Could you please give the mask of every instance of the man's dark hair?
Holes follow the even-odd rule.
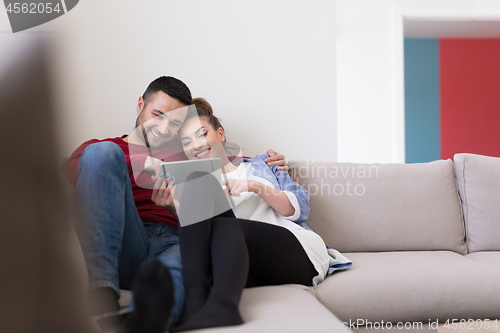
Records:
[[[188,87],[181,81],[173,77],[167,76],[163,76],[158,78],[151,82],[142,96],[146,105],[148,104],[154,94],[161,91],[178,100],[182,103],[189,106],[192,102],[192,98],[191,93]]]

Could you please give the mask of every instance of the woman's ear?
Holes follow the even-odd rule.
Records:
[[[221,142],[225,142],[226,140],[224,131],[222,127],[218,127],[220,128],[217,130],[219,138]]]

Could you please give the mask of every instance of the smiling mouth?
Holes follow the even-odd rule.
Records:
[[[201,152],[195,155],[196,158],[204,158],[208,155],[210,148],[206,148],[208,149],[204,150]]]
[[[154,131],[156,130],[152,129],[150,131],[153,136],[158,139],[167,139],[168,137],[168,135],[161,135],[158,133]]]

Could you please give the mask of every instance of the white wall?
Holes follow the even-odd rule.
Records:
[[[63,109],[61,119],[65,156],[88,138],[102,138],[130,132],[135,120],[135,103],[149,82],[160,75],[173,75],[187,82],[195,97],[204,96],[211,102],[227,129],[230,139],[244,147],[248,155],[260,154],[270,147],[286,154],[288,159],[337,160],[359,162],[404,162],[403,18],[500,20],[500,2],[496,0],[350,0],[278,1],[184,0],[106,1],[84,0],[66,15],[25,33],[45,31],[54,41],[54,61]],[[19,33],[12,36],[5,11],[0,10],[0,48],[22,37]]]
[[[337,0],[336,10],[337,20],[337,87],[338,160],[357,162],[404,162],[405,158],[404,148],[403,23],[403,18],[447,20],[454,19],[473,20],[500,20],[500,2],[496,0]]]
[[[80,143],[91,138],[102,138],[129,133],[135,122],[135,109],[137,100],[151,81],[162,74],[180,78],[190,87],[194,97],[206,97],[226,128],[229,139],[243,147],[248,155],[263,153],[270,147],[285,154],[288,159],[337,160],[335,25],[335,2],[327,0],[302,1],[298,0],[217,1],[187,0],[183,1],[163,0],[130,1],[116,0],[84,0],[64,16],[29,31],[49,31],[54,40],[53,57],[62,110],[61,119],[64,155],[70,154]],[[0,30],[11,30],[3,11],[0,15]]]

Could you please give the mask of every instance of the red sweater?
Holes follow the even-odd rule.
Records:
[[[152,183],[151,178],[144,174],[136,174],[134,177],[132,166],[134,164],[134,170],[142,170],[148,152],[145,147],[134,145],[137,150],[143,152],[136,155],[135,151],[132,159],[129,153],[129,144],[122,139],[127,135],[121,137],[109,138],[102,140],[93,139],[86,142],[76,149],[68,160],[63,164],[63,169],[67,177],[74,187],[76,185],[79,159],[85,148],[92,143],[107,141],[114,142],[123,150],[128,168],[134,200],[140,217],[143,222],[158,222],[177,227],[178,223],[177,219],[168,211],[158,206],[151,201],[152,190],[138,186],[136,182],[136,177],[141,184],[143,182],[152,188]],[[186,158],[183,152],[179,139],[173,139],[168,146],[153,151],[152,155],[167,162],[185,160]]]

